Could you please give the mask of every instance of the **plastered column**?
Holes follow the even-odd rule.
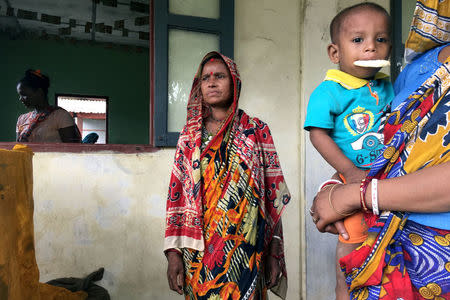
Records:
[[[267,123],[271,130],[280,159],[285,178],[292,195],[292,199],[283,216],[283,223],[288,274],[288,299],[300,299],[302,290],[301,283],[301,217],[300,213],[303,199],[300,186],[302,176],[301,172],[300,111],[301,96],[300,67],[301,62],[300,49],[300,20],[302,1],[294,0],[236,0],[235,19],[235,57],[242,79],[242,92],[240,100],[240,105],[249,115],[258,117]]]

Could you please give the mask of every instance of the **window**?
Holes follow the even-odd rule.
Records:
[[[69,112],[70,112],[82,136],[83,143],[98,144],[104,144],[108,143],[108,117],[107,108],[108,98],[106,97],[85,96],[79,95],[69,95],[57,94],[55,101],[56,105],[63,108]]]
[[[154,2],[154,74],[153,78],[154,102],[153,118],[154,134],[154,146],[175,146],[181,129],[185,122],[186,114],[186,105],[193,78],[202,57],[209,51],[215,50],[233,58],[234,42],[234,0],[159,0]]]

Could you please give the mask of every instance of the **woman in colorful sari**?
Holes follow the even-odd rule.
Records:
[[[359,184],[339,185],[329,184],[317,195],[311,208],[311,215],[319,231],[338,232],[338,221],[344,215],[360,209],[365,210],[367,223],[370,227],[369,236],[362,246],[340,261],[352,299],[450,299],[450,187],[448,180],[450,173],[450,20],[450,0],[418,0],[411,29],[406,46],[405,56],[410,62],[399,77],[395,85],[396,97],[393,101],[394,110],[387,118],[384,132],[386,144],[383,152],[373,165],[367,177]]]
[[[281,215],[290,198],[281,169],[280,164],[268,126],[259,119],[250,117],[242,110],[238,109],[241,82],[235,63],[230,59],[216,52],[211,52],[204,57],[194,79],[187,107],[187,122],[182,131],[178,143],[169,188],[164,249],[168,260],[168,281],[171,289],[185,295],[186,299],[265,299],[268,287],[283,299],[286,295],[287,281],[284,257]]]
[[[71,115],[65,110],[59,107],[51,106],[48,101],[48,89],[50,85],[50,81],[48,77],[41,73],[40,70],[30,70],[25,71],[25,77],[20,80],[17,85],[17,91],[20,101],[29,109],[33,109],[29,112],[19,116],[16,127],[16,140],[19,142],[38,142],[57,143],[66,142],[77,143],[81,142],[81,135]]]

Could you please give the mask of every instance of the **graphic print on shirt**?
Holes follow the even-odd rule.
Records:
[[[357,140],[352,143],[351,144],[352,149],[356,151],[364,149],[369,151],[377,148],[381,144],[383,143],[383,135],[379,133],[375,132],[367,132],[372,129],[374,122],[374,116],[372,112],[362,107],[358,106],[358,107],[352,110],[352,112],[345,116],[344,120],[344,124],[348,131],[354,136],[360,136]]]

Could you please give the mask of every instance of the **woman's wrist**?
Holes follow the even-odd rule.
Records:
[[[372,182],[370,182],[367,186],[365,193],[366,204],[367,208],[371,211],[373,209],[372,204]]]
[[[279,255],[272,253],[270,254],[269,255],[269,256],[277,260],[280,260],[284,258],[284,255],[282,254],[277,254]]]
[[[269,255],[273,257],[276,257],[280,255],[282,243],[281,238],[280,239],[276,238],[273,237],[270,243],[269,251]],[[276,236],[275,234],[274,236]]]
[[[356,183],[351,184],[343,185],[336,188],[333,192],[333,199],[339,199],[339,201],[333,201],[334,206],[339,208],[339,211],[343,213],[348,213],[353,212],[360,209],[360,195],[359,190],[360,186]]]
[[[281,237],[279,235],[275,235],[275,233],[272,237],[272,241],[274,239],[279,241],[280,243],[282,241]]]
[[[164,253],[167,259],[168,258],[169,260],[169,256],[173,256],[174,255],[178,256],[182,256],[182,253],[180,249],[178,248],[172,248],[165,250]]]

